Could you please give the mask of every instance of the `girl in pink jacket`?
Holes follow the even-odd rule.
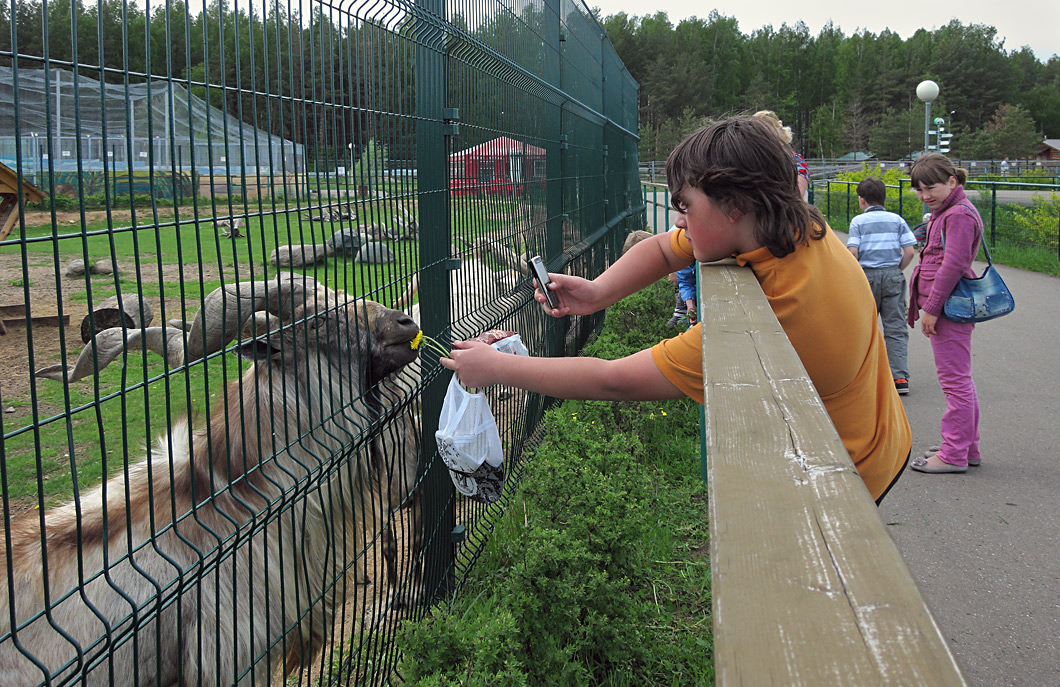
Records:
[[[931,209],[924,248],[911,280],[908,324],[913,327],[922,309],[921,330],[930,338],[939,382],[946,399],[946,408],[941,421],[941,445],[912,460],[911,469],[927,473],[962,473],[980,464],[979,439],[979,404],[971,373],[971,335],[975,325],[952,322],[942,315],[943,305],[962,276],[975,277],[970,265],[979,250],[981,218],[964,193],[965,171],[957,168],[945,155],[931,153],[920,157],[913,165],[910,173],[912,185],[919,199]]]

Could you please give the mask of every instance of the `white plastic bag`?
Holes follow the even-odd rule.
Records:
[[[454,485],[461,494],[478,501],[489,503],[497,500],[502,493],[504,474],[502,465],[503,451],[496,422],[484,394],[480,393],[474,394],[464,390],[455,374],[449,384],[439,419],[439,428],[436,432],[436,440],[440,456],[447,467]]]
[[[495,419],[485,394],[468,392],[460,383],[455,374],[450,381],[442,406],[436,438],[439,452],[458,491],[469,498],[488,503],[496,501],[502,493],[504,476],[503,461],[503,449]],[[515,334],[490,344],[502,352],[523,355],[528,353],[519,336]]]
[[[495,419],[484,394],[467,392],[459,382],[455,374],[449,384],[442,408],[436,438],[442,455],[449,468],[471,474],[485,462],[499,468],[503,459],[503,451]]]
[[[528,351],[523,343],[519,334],[514,334],[494,342],[491,346],[501,352],[525,356],[528,356]]]

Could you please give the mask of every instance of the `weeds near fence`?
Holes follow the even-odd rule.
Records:
[[[567,402],[549,413],[542,424],[545,438],[528,459],[520,487],[459,594],[418,622],[405,624],[402,637],[404,656],[401,672],[406,685],[618,685],[707,684],[713,681],[706,489],[699,476],[699,406],[689,399],[647,403]],[[671,313],[672,290],[662,282],[611,307],[601,337],[587,348],[585,354],[608,358],[623,356],[653,344],[668,335],[664,323]]]

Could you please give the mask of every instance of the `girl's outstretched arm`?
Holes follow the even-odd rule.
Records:
[[[441,364],[459,375],[461,383],[468,387],[484,387],[500,384],[512,386],[563,399],[624,400],[651,400],[680,398],[685,395],[665,377],[655,364],[649,348],[622,359],[611,361],[588,357],[566,357],[556,358],[528,357],[502,353],[488,345],[477,341],[455,342],[450,358],[441,358]]]
[[[672,251],[669,234],[658,234],[637,244],[593,281],[564,274],[550,273],[552,292],[559,296],[560,306],[554,309],[549,309],[539,289],[535,292],[535,298],[550,315],[561,317],[569,314],[578,315],[592,314],[609,306],[665,276],[692,263],[681,259]]]

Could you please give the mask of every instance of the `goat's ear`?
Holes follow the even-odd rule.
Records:
[[[271,336],[267,337],[256,337],[245,341],[238,346],[237,350],[240,357],[253,362],[258,362],[273,359],[279,359],[282,355],[278,340]]]

